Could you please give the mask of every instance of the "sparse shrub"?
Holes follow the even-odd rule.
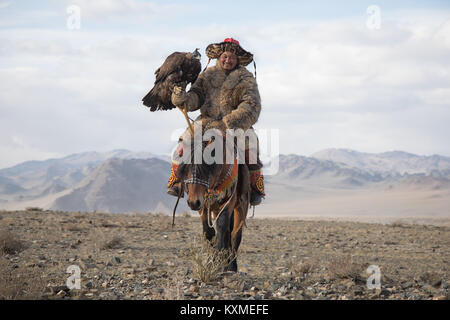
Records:
[[[25,272],[19,268],[15,269],[11,269],[8,265],[4,257],[0,257],[0,300],[40,299],[44,298],[45,284],[45,275],[37,269],[32,269],[28,268]]]
[[[335,257],[329,262],[328,267],[329,274],[332,279],[351,279],[355,280],[358,279],[361,273],[364,269],[362,265],[357,263],[353,262],[353,259],[349,256],[344,257]]]
[[[3,254],[15,254],[25,249],[26,247],[25,243],[22,241],[16,239],[12,234],[7,231],[1,231],[0,234],[0,252]]]
[[[25,210],[31,212],[40,212],[45,211],[42,208],[38,207],[26,207]]]
[[[102,247],[104,249],[117,249],[122,247],[123,245],[123,239],[119,236],[115,236],[111,239],[106,241],[105,242]]]
[[[401,220],[397,220],[390,223],[390,225],[391,227],[396,228],[404,228],[405,226],[402,222]]]
[[[232,256],[231,252],[228,250],[217,250],[215,247],[215,237],[213,243],[209,242],[203,235],[196,237],[187,253],[188,257],[191,261],[193,266],[193,276],[205,283],[217,281],[228,264]]]
[[[72,223],[70,224],[68,224],[67,228],[66,226],[66,230],[73,232],[79,232],[85,230],[78,225],[79,224]]]
[[[119,227],[119,225],[107,222],[102,222],[101,225],[101,227],[108,228],[114,228]],[[127,227],[129,227],[128,225]]]
[[[185,211],[184,210],[181,214],[182,217],[185,217],[190,218],[191,216],[191,214],[189,212]]]
[[[442,277],[438,274],[429,272],[428,271],[424,273],[419,277],[419,281],[429,284],[429,285],[438,286],[440,285]]]
[[[153,214],[155,215],[153,216],[158,217],[167,217],[168,215],[161,212],[157,212]]]
[[[317,262],[314,260],[306,260],[298,262],[294,261],[290,261],[287,266],[290,271],[295,275],[298,275],[302,277],[307,275],[313,272],[313,271],[317,266]]]

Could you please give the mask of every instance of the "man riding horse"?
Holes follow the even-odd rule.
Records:
[[[250,72],[245,68],[253,59],[253,55],[242,48],[237,40],[228,38],[220,43],[211,44],[206,48],[206,53],[209,59],[217,59],[216,65],[201,73],[188,92],[181,90],[174,90],[171,99],[173,104],[188,111],[195,111],[199,109],[201,114],[195,121],[208,119],[222,121],[226,129],[241,129],[245,131],[249,130],[254,134],[253,125],[257,122],[261,109],[261,102],[256,80]],[[261,170],[262,164],[259,158],[259,146],[252,148],[245,147],[245,161],[250,172],[251,190],[250,204],[254,206],[260,204],[264,195],[264,182]],[[182,186],[180,180],[177,176],[177,169],[180,163],[173,156],[171,173],[168,184],[168,195],[179,196]],[[181,143],[177,150],[179,154]],[[252,152],[256,148],[256,155]],[[250,159],[257,159],[251,162]]]

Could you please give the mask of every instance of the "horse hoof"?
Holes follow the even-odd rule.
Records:
[[[238,268],[236,263],[233,263],[229,265],[225,268],[225,271],[236,272],[238,271]]]

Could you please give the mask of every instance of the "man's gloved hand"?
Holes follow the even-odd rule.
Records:
[[[228,128],[227,127],[225,123],[222,119],[223,118],[219,118],[212,121],[209,125],[212,129],[213,128],[219,129],[224,131]]]
[[[184,104],[187,100],[187,95],[184,88],[176,86],[175,86],[172,93],[171,97],[171,101],[175,106],[179,107],[183,107]]]

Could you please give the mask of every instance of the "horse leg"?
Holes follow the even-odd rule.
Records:
[[[217,219],[216,222],[216,231],[217,249],[219,250],[226,249],[230,249],[231,245],[230,221],[230,217],[229,210],[227,207],[220,215]]]
[[[203,233],[205,236],[207,240],[211,242],[212,238],[215,236],[215,232],[214,228],[209,227],[208,222],[207,211],[205,210],[204,209],[201,213],[201,218],[203,229]]]
[[[237,272],[238,268],[237,263],[237,252],[241,242],[242,236],[242,232],[244,221],[243,215],[239,208],[235,208],[237,209],[234,209],[233,225],[233,229],[231,235],[232,258],[229,268],[230,272],[231,271]]]

